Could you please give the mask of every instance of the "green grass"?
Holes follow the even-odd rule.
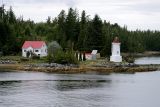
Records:
[[[1,55],[0,60],[7,60],[20,61],[21,56],[2,56]]]
[[[20,59],[24,57],[20,56],[2,56],[1,55],[0,60],[8,60],[17,61],[18,63],[27,64],[39,63],[43,63],[46,62],[46,58],[45,57],[38,59],[33,59],[29,58],[28,61],[23,61]]]
[[[82,61],[81,60],[80,65],[85,66],[96,65],[94,64],[105,62],[109,62],[105,59],[98,59],[96,60],[90,60]]]

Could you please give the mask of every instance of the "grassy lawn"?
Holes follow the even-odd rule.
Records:
[[[42,63],[46,62],[46,58],[34,59],[28,58],[24,58],[21,56],[2,56],[1,55],[0,60],[7,60],[16,61],[17,63],[26,64],[31,64],[38,63]],[[26,61],[24,60],[22,59],[26,59]]]
[[[21,56],[2,56],[1,55],[0,60],[7,60],[20,61]]]
[[[91,60],[81,61],[80,64],[82,66],[90,66],[103,63],[108,63],[108,62],[104,57],[103,59]]]

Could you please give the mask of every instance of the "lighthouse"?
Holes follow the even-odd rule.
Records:
[[[122,56],[120,54],[120,44],[121,44],[118,37],[115,37],[112,43],[112,48],[111,52],[112,50],[112,55],[110,57],[110,61],[115,62],[122,62]]]

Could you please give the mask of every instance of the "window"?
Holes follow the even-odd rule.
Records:
[[[26,52],[26,50],[23,51]]]
[[[117,51],[117,54],[119,54],[119,51]]]
[[[35,52],[39,52],[39,50],[35,50]]]

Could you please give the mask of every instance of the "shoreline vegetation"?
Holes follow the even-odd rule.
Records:
[[[47,63],[40,60],[34,61],[36,60],[32,60],[28,62],[18,62],[18,58],[21,58],[16,56],[10,57],[8,56],[7,58],[11,60],[6,61],[5,62],[0,64],[0,71],[21,71],[35,71],[42,72],[61,73],[82,73],[105,73],[129,73],[142,72],[146,72],[155,71],[159,69],[160,68],[160,64],[139,65],[138,65],[131,63],[121,62],[123,63],[114,63],[110,62],[106,59],[102,58],[102,59],[87,61],[80,62],[79,64],[67,64]],[[135,54],[136,57],[143,57],[159,55],[160,53],[158,52],[146,52],[143,54]],[[0,60],[1,63],[3,61],[1,60],[7,59],[3,57],[1,57]],[[126,55],[128,54],[124,54],[122,55]],[[17,60],[17,64],[16,62]]]

